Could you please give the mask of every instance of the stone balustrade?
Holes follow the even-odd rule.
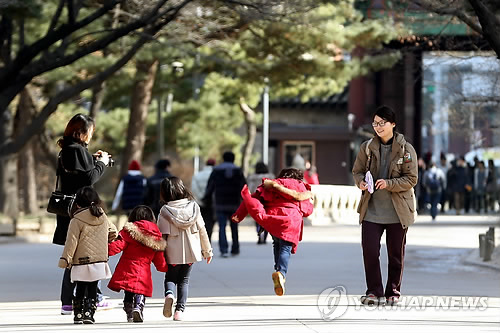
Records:
[[[333,223],[352,224],[358,224],[359,219],[359,215],[357,212],[357,208],[361,195],[361,190],[354,186],[334,185],[311,185],[312,191],[314,195],[314,211],[309,217],[305,219],[308,224],[315,225],[325,225]]]

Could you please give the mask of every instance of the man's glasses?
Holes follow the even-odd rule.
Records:
[[[372,124],[373,127],[377,127],[378,126],[382,127],[388,122],[384,120],[383,120],[379,122],[374,121]]]

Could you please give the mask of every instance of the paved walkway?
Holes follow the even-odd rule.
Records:
[[[175,322],[162,316],[163,299],[159,298],[147,299],[144,323],[126,323],[120,300],[114,298],[117,307],[106,311],[97,311],[95,325],[73,325],[71,316],[60,316],[60,301],[0,302],[0,332],[67,332],[82,331],[105,332],[136,330],[151,332],[181,331],[188,332],[274,332],[382,332],[386,331],[423,332],[459,332],[500,331],[500,297],[426,296],[405,296],[398,307],[365,307],[358,304],[358,295],[347,295],[338,289],[306,295],[286,295],[282,297],[271,295],[256,295],[237,293],[227,297],[189,297],[184,322]],[[436,245],[443,232],[461,230],[463,236],[473,230],[486,231],[489,225],[496,225],[495,217],[469,217],[444,216],[436,222],[426,221],[423,215],[412,230],[409,247],[418,240],[418,245]],[[304,242],[343,243],[359,243],[359,228],[351,225],[338,225],[334,227],[307,227]],[[452,238],[447,246],[470,249],[465,258],[468,264],[485,264],[500,271],[498,248],[492,262],[484,263],[478,256],[476,246],[477,234],[467,239]],[[3,237],[0,241],[34,241],[51,242],[50,234],[39,235],[27,234],[16,239]],[[249,224],[241,228],[242,241],[255,242],[254,226]],[[300,258],[296,257],[296,272],[297,277]],[[227,266],[232,263],[231,259],[220,263]],[[497,230],[496,240],[499,244],[500,231]],[[307,284],[307,274],[301,284]],[[230,275],[237,279],[238,274]],[[6,287],[0,283],[0,289]],[[438,228],[428,227],[434,225]]]
[[[496,298],[422,297],[413,297],[407,296],[401,301],[407,303],[394,307],[362,307],[350,296],[342,295],[337,306],[328,306],[328,297],[321,298],[319,307],[317,295],[286,296],[220,297],[189,298],[184,322],[176,322],[162,316],[163,299],[148,299],[144,314],[145,318],[144,323],[126,323],[125,315],[119,304],[115,309],[96,312],[96,325],[73,325],[71,316],[63,316],[59,314],[59,301],[43,302],[0,303],[0,332],[68,332],[81,331],[106,332],[136,330],[152,332],[224,332],[365,332],[403,331],[408,332],[459,332],[498,331],[500,327],[500,299]]]

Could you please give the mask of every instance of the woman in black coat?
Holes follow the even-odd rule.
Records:
[[[77,190],[85,186],[90,186],[97,182],[103,174],[110,159],[108,153],[100,150],[93,156],[88,152],[87,148],[90,141],[95,130],[95,122],[91,117],[81,114],[76,114],[67,124],[63,137],[58,140],[58,145],[62,148],[59,155],[57,172],[60,178],[60,189],[65,194],[75,194]],[[66,269],[63,278],[61,292],[61,299],[62,305],[61,314],[71,314],[74,285],[71,281],[70,276],[70,269]],[[64,246],[71,217],[57,215],[57,223],[53,238],[53,243]]]

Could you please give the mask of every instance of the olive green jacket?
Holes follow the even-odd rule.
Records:
[[[390,163],[388,173],[390,179],[386,179],[387,185],[387,189],[391,194],[392,202],[396,212],[402,225],[405,229],[414,223],[417,215],[416,208],[416,201],[413,187],[417,184],[418,178],[418,167],[417,156],[415,150],[411,144],[407,142],[402,134],[395,132],[390,159]],[[375,137],[362,143],[353,167],[352,172],[356,186],[359,186],[369,168],[373,176],[377,176],[380,165],[380,140],[378,136]],[[358,207],[359,218],[360,224],[365,217],[371,195],[367,190],[364,190]]]

